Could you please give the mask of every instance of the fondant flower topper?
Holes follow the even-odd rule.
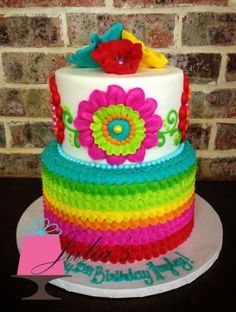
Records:
[[[102,37],[95,33],[90,36],[91,45],[85,47],[67,58],[68,61],[80,67],[87,68],[93,68],[102,67],[103,70],[108,73],[123,74],[131,74],[137,71],[138,67],[145,68],[163,68],[168,62],[167,58],[163,55],[145,46],[143,42],[139,40],[131,33],[123,29],[123,25],[120,23],[115,23]]]

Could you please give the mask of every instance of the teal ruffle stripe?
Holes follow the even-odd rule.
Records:
[[[99,168],[90,168],[83,164],[76,163],[66,159],[59,154],[56,141],[53,141],[45,148],[41,156],[43,166],[48,170],[68,179],[75,181],[99,184],[126,184],[141,183],[155,181],[160,181],[166,178],[177,175],[187,170],[196,163],[196,155],[195,151],[189,142],[186,141],[182,152],[175,157],[158,164],[153,164],[145,166],[127,169],[127,168],[117,170],[117,168],[108,170],[101,167]]]

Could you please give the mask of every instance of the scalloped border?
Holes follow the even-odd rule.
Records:
[[[183,150],[185,146],[185,142],[184,142],[180,144],[180,145],[177,149],[177,150],[172,153],[169,154],[154,161],[151,161],[138,164],[133,164],[127,165],[129,164],[121,165],[111,165],[95,163],[87,162],[80,160],[73,156],[70,156],[64,152],[64,151],[60,144],[57,144],[57,150],[60,155],[61,156],[66,159],[81,165],[84,165],[91,168],[98,168],[110,170],[113,169],[132,169],[149,167],[155,165],[156,165],[171,159],[179,155]]]

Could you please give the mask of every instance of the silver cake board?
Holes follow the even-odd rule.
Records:
[[[202,198],[196,194],[195,222],[193,230],[190,237],[182,244],[174,250],[169,252],[162,256],[148,260],[126,264],[115,264],[89,261],[79,258],[73,260],[69,259],[65,264],[66,272],[71,277],[60,278],[50,281],[50,283],[71,292],[97,297],[120,298],[143,297],[158,294],[175,289],[190,283],[209,269],[218,258],[222,246],[223,234],[223,228],[219,217],[213,208]],[[17,245],[20,251],[21,239],[20,229],[28,222],[37,217],[43,217],[43,210],[42,197],[40,197],[28,207],[21,217],[17,227]]]

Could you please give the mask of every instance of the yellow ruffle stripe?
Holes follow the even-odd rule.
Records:
[[[108,224],[106,221],[99,222],[96,220],[93,222],[87,219],[82,221],[79,217],[68,215],[62,211],[58,211],[58,209],[53,206],[46,201],[46,198],[44,198],[45,205],[49,211],[60,218],[64,221],[76,225],[95,230],[101,230],[105,231],[109,230],[114,231],[120,230],[135,229],[140,227],[144,228],[150,225],[163,224],[174,219],[175,218],[180,216],[184,212],[191,207],[195,200],[195,194],[193,194],[183,205],[168,213],[161,217],[155,217],[153,218],[149,217],[145,219],[141,219],[135,220],[132,219],[128,221],[123,221],[119,223],[114,221]]]
[[[176,199],[171,203],[166,204],[156,207],[158,208],[153,208],[145,210],[121,211],[123,212],[109,211],[98,211],[91,209],[85,209],[71,206],[60,201],[54,198],[45,190],[43,195],[48,203],[60,211],[62,211],[67,214],[74,217],[79,218],[83,221],[87,219],[93,222],[96,220],[100,222],[106,221],[107,223],[116,222],[128,221],[132,219],[134,220],[150,218],[161,217],[183,205],[194,193],[194,185],[188,192]]]

